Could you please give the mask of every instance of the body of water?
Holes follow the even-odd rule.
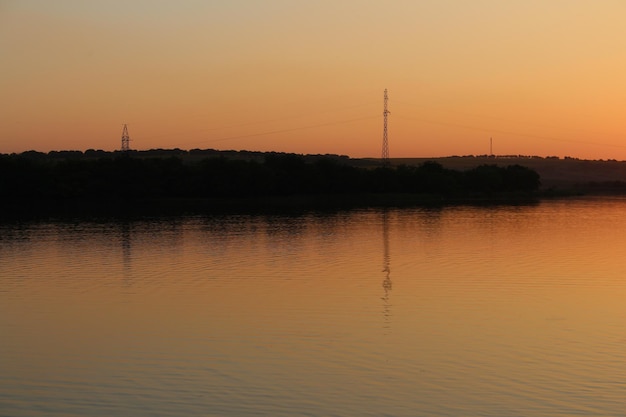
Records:
[[[581,199],[544,202],[528,206],[379,209],[272,216],[198,216],[127,221],[43,221],[0,225],[0,416],[571,416],[625,416],[626,404],[626,199]]]

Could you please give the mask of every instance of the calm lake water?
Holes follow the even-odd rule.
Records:
[[[0,416],[626,416],[626,199],[580,199],[511,207],[364,210],[284,216],[203,216],[120,222],[35,222],[0,225]]]

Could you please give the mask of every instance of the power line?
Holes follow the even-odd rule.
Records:
[[[582,141],[570,139],[560,138],[538,135],[528,134],[516,132],[494,129],[458,124],[422,119],[401,116],[396,115],[397,118],[444,126],[475,130],[480,131],[504,134],[508,135],[538,139],[545,140],[565,142],[589,145],[602,146],[621,148],[626,148],[626,145],[611,144],[594,142]]]
[[[210,139],[194,142],[179,143],[181,145],[187,145],[218,142],[232,140],[275,134],[283,133],[316,128],[350,123],[363,120],[378,118],[380,116],[368,116],[357,118],[337,121],[297,127],[293,128],[268,131],[242,135],[231,136],[214,139]]]
[[[261,120],[239,123],[223,126],[211,127],[184,132],[189,135],[221,130],[234,129],[245,127],[270,123],[282,122],[288,120],[303,118],[310,118],[319,115],[330,113],[337,113],[341,111],[369,106],[373,107],[371,103],[360,103],[362,104],[351,105],[329,109],[319,112],[318,112],[287,116],[288,117],[283,116],[279,118]],[[153,135],[141,138],[145,141],[152,139],[173,136],[171,133],[162,133],[164,134]],[[348,121],[330,122],[331,123],[342,123],[352,121],[348,119]],[[178,143],[178,145],[190,144],[190,142]],[[308,126],[296,128],[299,129],[305,129],[309,127]],[[202,143],[200,142],[191,142],[192,143]],[[218,141],[223,139],[215,139]]]

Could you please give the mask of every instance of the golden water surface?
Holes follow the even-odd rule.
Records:
[[[204,216],[123,221],[43,221],[0,224],[0,416],[259,416],[566,416],[624,416],[626,409],[626,199],[582,199],[546,202],[531,206],[457,207],[438,209],[382,209],[272,216]]]

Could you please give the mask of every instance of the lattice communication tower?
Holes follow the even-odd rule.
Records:
[[[384,165],[389,165],[389,156],[388,135],[388,131],[387,127],[388,121],[388,114],[390,114],[388,107],[388,99],[387,88],[384,91],[384,109],[383,113],[384,119],[383,138],[382,149],[382,161]]]
[[[130,150],[129,143],[130,142],[130,138],[128,132],[127,124],[124,124],[123,129],[121,140],[121,151],[126,152]]]

